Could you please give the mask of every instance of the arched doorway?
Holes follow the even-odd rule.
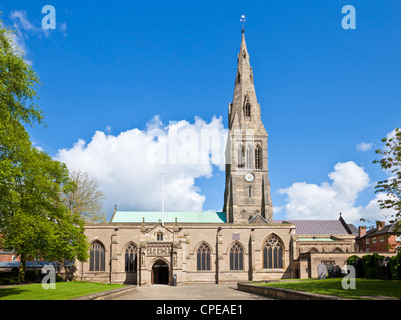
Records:
[[[154,264],[152,268],[152,284],[163,284],[168,285],[169,281],[169,269],[168,265],[165,261],[161,260],[157,260]]]

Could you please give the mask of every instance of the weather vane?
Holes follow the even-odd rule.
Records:
[[[241,19],[240,20],[242,23],[242,28],[244,31],[244,25],[246,20],[245,19],[245,15],[241,15]]]

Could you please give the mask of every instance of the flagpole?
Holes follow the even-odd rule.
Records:
[[[162,173],[162,224],[164,227],[164,173]]]

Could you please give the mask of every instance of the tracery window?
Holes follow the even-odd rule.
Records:
[[[257,145],[255,149],[255,169],[262,169],[262,147],[261,149],[260,145]]]
[[[271,235],[267,240],[264,245],[263,250],[263,269],[279,269],[283,268],[283,248],[278,237],[274,235]]]
[[[104,246],[99,242],[97,241],[92,244],[90,251],[90,260],[89,271],[105,271],[105,251]]]
[[[128,272],[133,272],[137,271],[137,249],[135,245],[133,244],[131,244],[126,248],[125,253],[125,271]]]
[[[248,169],[252,169],[252,164],[253,162],[252,157],[253,159],[252,155],[253,156],[252,148],[249,144],[246,151],[246,168]]]
[[[242,145],[240,145],[238,149],[238,168],[244,168],[245,164],[245,147]]]
[[[199,247],[197,251],[197,270],[200,271],[206,271],[211,270],[210,259],[211,261],[211,252],[210,248],[206,243],[202,243]]]
[[[251,106],[249,102],[245,104],[244,111],[245,117],[246,119],[250,119],[251,117]]]
[[[231,247],[230,254],[230,270],[243,270],[243,262],[244,256],[243,247],[237,242]]]

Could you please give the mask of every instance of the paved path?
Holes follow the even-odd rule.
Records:
[[[237,285],[233,284],[229,285],[225,284],[218,285],[214,284],[194,284],[192,285],[185,285],[173,287],[173,286],[162,285],[138,286],[136,292],[118,298],[115,300],[272,300],[269,298],[237,290]]]

